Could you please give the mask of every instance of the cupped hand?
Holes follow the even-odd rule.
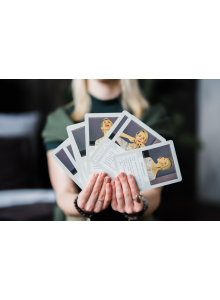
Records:
[[[93,174],[87,183],[85,187],[80,193],[77,202],[78,206],[84,211],[87,212],[93,212],[98,213],[103,210],[107,208],[111,201],[112,197],[111,179],[106,173],[103,172],[99,174]]]
[[[135,142],[137,140],[133,137],[129,137],[129,139],[131,142]]]
[[[138,195],[140,195],[140,192],[136,183],[135,179],[132,175],[128,175],[128,176],[124,173],[120,173],[119,176],[116,176],[111,184],[112,186],[112,200],[111,205],[113,210],[120,212],[120,213],[135,214],[143,210],[143,203],[138,203],[132,200]]]
[[[140,148],[145,147],[146,147],[144,143],[140,143],[139,146]]]

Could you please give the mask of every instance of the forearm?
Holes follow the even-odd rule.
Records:
[[[142,191],[141,194],[147,198],[149,206],[147,212],[146,211],[145,216],[149,216],[150,215],[159,207],[161,199],[161,194],[162,188],[155,188],[157,189],[145,190],[147,191]]]
[[[126,138],[130,140],[130,138],[132,138],[130,135],[126,134],[123,132],[119,135],[122,137]]]
[[[58,194],[57,197],[57,203],[58,205],[63,211],[67,216],[81,216],[81,214],[79,214],[74,205],[74,200],[78,193],[74,192],[63,192],[65,193]]]

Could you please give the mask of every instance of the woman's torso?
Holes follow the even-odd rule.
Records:
[[[147,124],[150,123],[152,127],[156,126],[158,134],[165,129],[170,136],[172,136],[172,132],[169,119],[166,112],[162,106],[158,106],[158,108],[154,107],[145,113],[143,121]],[[48,151],[54,149],[60,145],[65,139],[64,133],[62,134],[63,140],[58,139],[53,135],[57,135],[57,131],[53,127],[54,122],[59,128],[59,120],[56,119],[54,112],[49,116],[51,121],[49,123],[49,118],[42,134],[47,152]],[[123,108],[121,102],[121,95],[117,97],[118,98],[103,101],[91,96],[92,106],[91,113],[113,113],[122,112]],[[96,215],[91,220],[98,221],[113,221],[123,221],[127,220],[121,213],[115,212],[110,205],[107,209]],[[73,123],[70,118],[74,108],[73,104],[64,110],[68,118],[67,122]],[[129,150],[132,150],[129,144],[125,141],[127,143],[126,146],[129,147]],[[61,209],[58,215],[62,213]],[[151,174],[151,178],[153,178],[153,174]],[[59,210],[59,207],[55,208]]]

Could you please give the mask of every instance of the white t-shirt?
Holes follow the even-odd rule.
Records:
[[[95,146],[97,146],[101,143],[102,139],[102,138],[99,139],[95,141]]]
[[[151,157],[146,157],[148,158],[144,158],[145,163],[147,171],[149,178],[150,181],[154,180],[156,177],[156,175],[154,174],[151,166],[154,161],[153,160]]]
[[[133,150],[138,148],[138,145],[136,148],[132,148],[130,145],[130,143],[129,143],[122,138],[120,137],[118,137],[117,140],[118,143],[124,150],[129,151]]]

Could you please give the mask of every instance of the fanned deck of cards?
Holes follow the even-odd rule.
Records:
[[[174,146],[173,141],[168,141],[141,121],[126,111],[120,113],[94,114],[89,113],[85,115],[85,122],[66,127],[69,138],[65,141],[56,149],[52,152],[52,156],[62,168],[82,190],[91,174],[105,171],[113,180],[121,171],[127,174],[132,174],[135,178],[140,191],[154,188],[178,182],[182,180],[181,174]]]

